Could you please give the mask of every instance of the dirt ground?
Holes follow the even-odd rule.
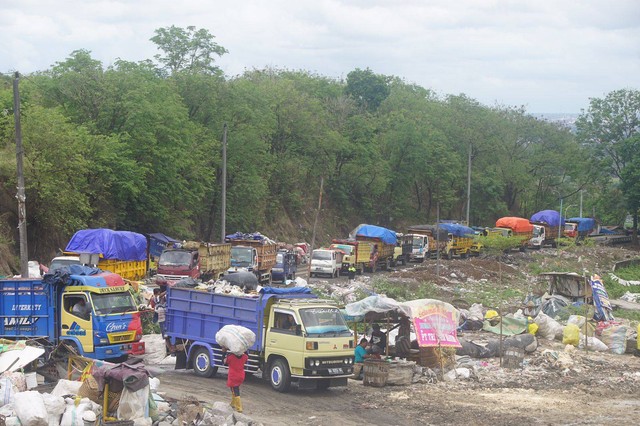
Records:
[[[408,425],[429,424],[510,425],[601,424],[636,425],[640,423],[640,358],[630,354],[618,355],[565,349],[561,342],[540,340],[538,350],[525,356],[523,369],[509,369],[501,367],[499,358],[473,360],[472,377],[445,381],[440,378],[433,383],[417,383],[407,386],[370,387],[351,379],[347,387],[330,389],[326,391],[299,391],[295,389],[286,394],[275,392],[267,383],[256,376],[249,377],[241,389],[246,414],[265,425]],[[619,247],[583,247],[569,252],[546,249],[537,252],[515,253],[499,259],[491,258],[456,259],[442,262],[437,277],[435,262],[413,265],[378,274],[390,280],[415,285],[431,281],[450,302],[463,290],[467,301],[474,302],[474,295],[490,287],[495,290],[518,288],[522,292],[530,290],[538,280],[531,264],[541,264],[545,270],[575,270],[603,274],[611,270],[614,262],[637,256],[637,251]],[[168,398],[179,400],[189,396],[206,403],[230,400],[226,384],[226,372],[221,370],[213,379],[202,379],[187,371],[173,371],[167,365],[157,368],[161,382],[159,391]],[[323,286],[330,291],[351,286],[344,277],[333,280],[310,279],[310,285]],[[363,284],[369,285],[374,278],[362,277]],[[490,337],[486,332],[478,332],[477,338]],[[518,307],[514,298],[513,310]]]

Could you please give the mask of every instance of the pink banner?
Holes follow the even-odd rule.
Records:
[[[420,317],[415,317],[414,322],[417,339],[419,346],[424,347],[435,347],[439,346],[446,347],[461,347],[457,337],[457,325],[456,316],[453,311],[439,305],[431,305],[422,310]]]

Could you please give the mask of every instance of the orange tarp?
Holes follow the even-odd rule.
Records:
[[[528,219],[524,218],[516,217],[504,217],[497,220],[496,227],[506,228],[510,228],[516,233],[527,233],[533,231],[533,226]]]

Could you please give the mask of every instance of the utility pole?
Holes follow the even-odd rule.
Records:
[[[580,206],[579,217],[582,218],[583,216],[583,190],[580,190]]]
[[[436,266],[436,276],[439,277],[440,265],[440,255],[439,234],[439,230],[440,212],[439,201],[437,201],[437,212],[436,233],[436,261],[437,259]]]
[[[470,200],[471,178],[471,162],[472,148],[472,144],[469,144],[468,157],[468,168],[467,185],[467,189],[466,212],[466,225],[470,227]]]
[[[318,203],[318,207],[315,216],[312,234],[312,238],[311,243],[309,255],[310,255],[308,267],[308,277],[311,278],[311,256],[313,255],[316,233],[317,222],[321,208],[322,201],[323,187],[323,175],[320,182],[320,187]]]
[[[14,106],[15,131],[16,143],[17,175],[18,182],[16,199],[18,200],[18,222],[20,245],[20,254],[21,276],[28,279],[28,258],[27,235],[26,208],[26,202],[25,187],[23,169],[23,154],[22,138],[20,118],[19,72],[15,72],[15,76],[13,84]]]
[[[226,200],[227,160],[227,124],[224,122],[223,129],[222,154],[222,192],[221,215],[221,242],[225,242],[226,230]]]

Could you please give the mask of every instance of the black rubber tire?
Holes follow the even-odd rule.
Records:
[[[269,368],[269,382],[274,390],[284,393],[290,389],[291,383],[291,377],[288,365],[286,361],[280,358],[278,358],[270,363]]]
[[[192,361],[193,369],[195,374],[200,377],[209,378],[216,374],[218,367],[213,367],[211,364],[211,359],[210,355],[209,350],[204,347],[200,347],[195,350]]]

